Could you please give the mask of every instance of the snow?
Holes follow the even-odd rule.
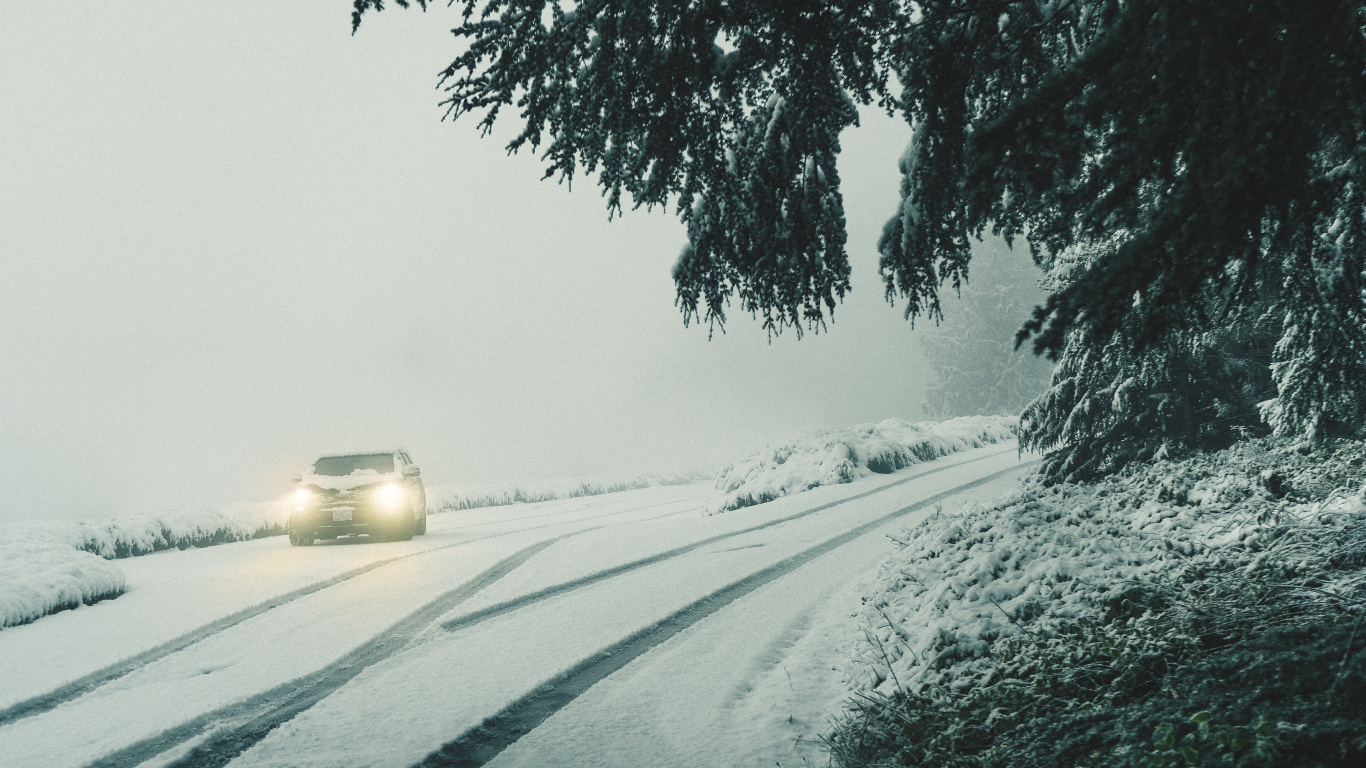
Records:
[[[233,764],[244,768],[326,766],[346,763],[406,767],[539,686],[697,599],[824,540],[918,500],[997,470],[1021,467],[1012,446],[898,487],[775,527],[759,530],[508,613],[453,633],[434,631],[419,645],[366,670],[340,690],[270,734]],[[796,631],[769,618],[773,612],[799,623],[822,617],[820,636],[847,616],[847,602],[821,600],[823,581],[839,571],[846,578],[867,569],[885,549],[887,528],[861,536],[854,551],[843,548],[820,560],[822,571],[776,593],[759,591],[725,609],[730,619],[709,641],[663,657],[654,655],[683,642],[691,630],[649,652],[621,672],[648,663],[652,675],[672,676],[667,688],[645,690],[628,679],[609,690],[623,695],[607,718],[596,708],[574,718],[579,750],[553,761],[548,756],[573,746],[553,736],[531,757],[499,765],[674,764],[659,755],[660,740],[698,748],[698,733],[706,733],[717,764],[736,765],[726,755],[752,754],[754,765],[772,765],[765,748],[790,749],[787,730],[758,743],[750,743],[778,714],[756,723],[741,723],[725,733],[693,729],[746,684],[762,685],[767,674],[752,670]],[[691,540],[777,518],[890,483],[875,476],[849,486],[831,487],[723,516],[683,516],[590,531],[559,542],[442,619],[456,617]],[[829,649],[814,641],[793,659],[805,659],[814,669],[785,666],[807,684],[836,699],[842,690],[831,677]],[[628,723],[660,709],[641,704],[664,695],[679,697],[642,738],[612,743],[628,729],[606,730],[608,722]],[[803,721],[819,727],[818,708],[835,702],[824,698],[803,704]],[[711,681],[700,683],[687,672],[711,667],[718,654],[726,655]],[[985,497],[1000,494],[1015,481],[1009,477],[978,491]],[[773,641],[758,657],[747,653],[756,636]],[[782,694],[769,678],[763,690]],[[762,709],[786,706],[752,703]]]
[[[848,691],[834,664],[851,604],[857,604],[858,578],[886,552],[886,535],[902,524],[895,522],[862,537],[735,602],[705,622],[691,628],[594,687],[489,763],[490,768],[578,766],[625,768],[642,765],[723,765],[738,768],[824,764],[821,736],[828,732],[828,716],[839,709]],[[1016,480],[1010,477],[970,493],[973,498],[992,499],[1010,488]]]
[[[299,486],[315,486],[322,489],[341,491],[346,491],[387,480],[398,480],[401,476],[399,472],[381,473],[369,468],[361,468],[343,476],[308,474],[302,476]]]
[[[0,710],[167,643],[173,648],[61,706],[0,725],[0,765],[82,766],[204,715],[344,662],[349,653],[514,553],[535,549],[529,560],[452,610],[421,634],[275,730],[234,761],[234,765],[410,765],[537,686],[697,599],[898,509],[994,472],[1023,470],[1012,442],[972,451],[888,475],[875,475],[719,515],[704,515],[707,486],[658,486],[596,497],[451,512],[431,518],[428,535],[410,541],[355,545],[338,541],[298,549],[275,537],[205,549],[174,550],[118,563],[127,573],[126,597],[0,632]],[[602,752],[601,760],[618,764],[652,764],[651,743],[687,744],[712,714],[726,723],[706,749],[717,764],[773,765],[769,752],[788,766],[797,737],[808,751],[823,725],[821,713],[844,690],[830,660],[848,609],[847,585],[885,551],[890,522],[875,530],[772,582],[634,660],[603,691],[636,691],[611,711],[587,695],[545,723],[548,741],[526,741],[539,755],[553,754],[557,722],[628,723],[635,712],[649,721],[634,738],[613,726],[619,748]],[[720,534],[737,535],[543,599],[455,631],[445,630],[441,621]],[[150,764],[163,764],[194,746],[193,741],[170,742]],[[175,646],[188,632],[197,641]]]
[[[30,541],[14,543],[0,543],[0,628],[27,623],[47,614],[114,597],[123,593],[126,582],[124,574],[117,566],[97,556],[60,543]]]
[[[428,534],[408,542],[369,543],[363,539],[338,540],[303,549],[290,547],[282,537],[263,538],[223,547],[166,551],[111,563],[126,573],[126,592],[120,599],[54,615],[33,623],[0,631],[0,709],[57,687],[234,614],[252,609],[275,598],[394,558],[423,556],[445,547],[460,552],[480,541],[514,537],[524,530],[544,531],[552,535],[638,515],[647,517],[694,506],[702,491],[693,485],[652,490],[647,500],[638,491],[602,497],[591,510],[582,501],[554,502],[510,508],[497,508],[430,518]]]
[[[948,421],[914,423],[894,418],[877,423],[815,432],[795,440],[774,444],[722,468],[714,481],[720,494],[710,505],[711,512],[722,512],[761,503],[821,486],[846,483],[877,473],[887,473],[947,455],[1015,438],[1017,427],[1015,418],[1001,416],[957,417]]]
[[[1262,529],[1269,515],[1278,520],[1304,520],[1311,528],[1358,518],[1366,511],[1361,492],[1330,495],[1326,501],[1295,504],[1268,493],[1266,468],[1288,460],[1252,445],[1178,462],[1160,461],[1093,484],[1045,485],[1033,478],[1006,501],[992,505],[948,506],[896,535],[898,547],[865,582],[856,620],[848,626],[842,670],[854,691],[892,693],[899,687],[916,693],[930,686],[959,691],[979,681],[995,643],[1025,631],[1050,638],[1062,622],[1099,614],[1105,604],[1141,584],[1154,581],[1195,555],[1217,560]]]
[[[30,622],[46,614],[118,596],[124,592],[124,575],[120,567],[102,560],[148,554],[165,550],[240,541],[282,531],[288,507],[279,502],[263,504],[237,504],[218,509],[166,513],[92,522],[72,521],[14,525],[0,530],[0,628]]]

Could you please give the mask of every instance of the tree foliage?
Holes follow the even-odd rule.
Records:
[[[1248,335],[1237,326],[1278,326],[1270,368],[1276,392],[1261,414],[1278,433],[1311,439],[1359,426],[1366,412],[1366,314],[1366,76],[1366,13],[1360,0],[1198,2],[1193,0],[461,0],[465,21],[453,31],[464,47],[443,74],[450,116],[479,112],[485,130],[510,106],[525,124],[508,147],[541,151],[549,178],[596,174],[610,208],[675,204],[690,237],[673,274],[684,320],[723,324],[733,297],[772,333],[821,327],[850,286],[837,167],[840,132],[857,122],[856,104],[878,104],[910,121],[915,139],[903,165],[903,198],[879,246],[887,297],[905,302],[907,317],[941,317],[940,290],[967,280],[973,240],[988,232],[1023,241],[1044,269],[1078,251],[1091,254],[1030,318],[1017,339],[1087,375],[1065,376],[1039,424],[1065,424],[1110,385],[1148,401],[1177,379],[1227,374],[1201,357],[1206,334]],[[1035,444],[1076,452],[1071,430],[1027,432]],[[1169,434],[1180,409],[1148,412]],[[355,0],[355,19],[382,6],[381,0]],[[1147,416],[1116,416],[1145,435]]]
[[[759,315],[770,332],[821,325],[849,288],[844,215],[835,163],[841,130],[858,122],[854,102],[890,104],[891,53],[901,11],[896,0],[627,1],[473,0],[464,3],[464,23],[453,31],[466,47],[442,74],[449,117],[482,112],[480,124],[487,132],[506,106],[516,108],[525,125],[507,147],[540,151],[547,176],[569,181],[581,173],[596,174],[610,210],[675,203],[690,240],[674,271],[683,318],[724,325],[727,302],[736,295],[743,310]],[[366,10],[383,8],[381,0],[355,0],[355,25]]]

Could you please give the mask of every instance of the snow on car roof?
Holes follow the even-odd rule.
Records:
[[[319,454],[317,458],[345,458],[361,456],[382,455],[390,455],[407,452],[401,448],[390,449],[369,451],[354,451]]]

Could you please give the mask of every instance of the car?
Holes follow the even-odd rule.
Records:
[[[426,532],[426,498],[420,470],[402,449],[388,452],[327,456],[319,457],[308,470],[295,476],[296,489],[291,499],[291,508],[286,527],[290,543],[295,546],[310,546],[317,539],[334,539],[339,536],[365,534],[376,540],[407,540]]]

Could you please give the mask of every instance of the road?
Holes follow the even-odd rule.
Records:
[[[819,762],[818,736],[845,691],[832,663],[858,579],[889,552],[886,536],[935,508],[1002,495],[1026,470],[1013,443],[1003,443],[845,485],[822,488],[710,517],[703,512],[708,486],[666,486],[586,498],[454,512],[429,517],[429,534],[404,543],[344,539],[296,549],[280,537],[124,560],[130,589],[123,597],[0,631],[0,766],[481,766],[796,765]]]

